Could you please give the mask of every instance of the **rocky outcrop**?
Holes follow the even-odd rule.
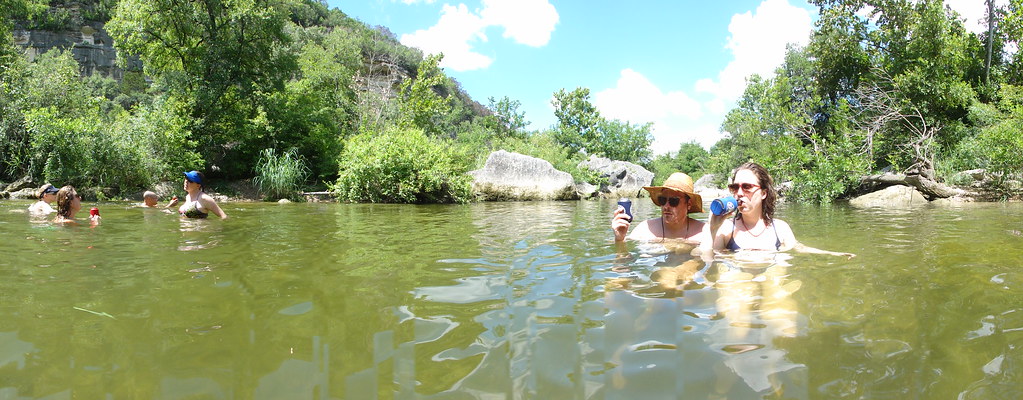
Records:
[[[473,188],[485,200],[491,201],[506,200],[561,200],[578,199],[572,176],[556,169],[548,161],[524,155],[501,150],[490,154],[483,168],[468,173],[473,177]]]
[[[716,185],[714,181],[718,178],[713,174],[706,174],[699,178],[694,184],[694,191],[701,196],[705,203],[705,209],[708,209],[707,203],[708,204],[715,199],[730,196],[730,194],[727,189],[721,188]]]
[[[13,33],[15,43],[24,50],[28,59],[32,61],[42,54],[56,48],[61,49],[70,49],[74,58],[79,64],[83,75],[99,74],[121,80],[124,69],[142,71],[142,62],[136,57],[128,57],[128,65],[124,67],[117,64],[117,52],[113,45],[113,40],[105,30],[102,22],[87,22],[77,29],[57,32],[35,30],[15,29]]]
[[[581,199],[588,199],[595,198],[599,196],[599,187],[596,186],[587,182],[581,182],[575,184],[575,190],[578,195]]]
[[[35,184],[33,182],[32,178],[28,176],[25,176],[9,184],[4,187],[3,192],[12,193],[18,192],[27,189],[33,189]],[[15,198],[19,198],[12,195],[11,197]],[[35,197],[34,195],[29,197]]]
[[[851,199],[850,204],[854,206],[867,208],[871,207],[892,208],[900,208],[913,207],[928,204],[928,201],[921,192],[912,187],[900,185],[893,185],[882,190],[870,193]]]
[[[616,161],[592,155],[589,160],[581,162],[578,166],[596,172],[607,179],[607,185],[601,185],[598,190],[599,196],[610,198],[627,197],[639,197],[646,194],[642,187],[651,185],[655,174],[638,165],[623,161]]]

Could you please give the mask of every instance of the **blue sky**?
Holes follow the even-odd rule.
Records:
[[[395,33],[403,44],[418,47],[426,53],[445,53],[442,67],[477,101],[486,106],[488,97],[518,99],[531,129],[547,128],[556,123],[550,101],[556,90],[585,87],[591,90],[591,100],[605,117],[636,123],[652,122],[655,140],[652,146],[655,155],[677,150],[681,143],[694,141],[708,148],[728,133],[718,131],[725,115],[742,93],[746,78],[754,73],[769,77],[782,60],[786,43],[806,44],[816,18],[816,9],[804,0],[744,0],[710,1],[674,0],[643,1],[455,0],[328,0],[328,5],[372,26],[383,25]],[[980,29],[978,21],[983,15],[983,0],[946,0],[947,4],[966,16],[968,28]]]

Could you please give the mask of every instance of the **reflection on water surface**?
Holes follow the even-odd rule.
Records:
[[[1023,205],[985,204],[897,211],[787,205],[778,212],[809,246],[859,254],[851,260],[831,256],[742,253],[704,260],[675,244],[630,244],[627,254],[617,254],[607,223],[613,202],[552,202],[427,206],[316,204],[225,204],[230,220],[181,221],[176,216],[119,203],[100,204],[105,217],[101,226],[58,227],[20,212],[29,202],[0,201],[0,233],[6,254],[0,260],[0,398],[254,398],[258,399],[485,398],[730,398],[1012,398],[1023,390],[1023,328],[1020,235]],[[636,218],[648,218],[658,210],[636,201]]]

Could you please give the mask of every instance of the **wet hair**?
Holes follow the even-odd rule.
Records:
[[[56,195],[57,211],[57,216],[67,219],[71,219],[71,205],[74,199],[78,194],[73,186],[68,185],[61,188]]]
[[[150,191],[145,191],[143,195],[143,199],[149,198],[158,199],[158,195],[154,192]]]
[[[753,162],[748,162],[739,166],[733,171],[732,178],[733,183],[739,170],[750,170],[757,178],[759,187],[767,194],[762,203],[762,217],[768,224],[772,223],[775,210],[775,204],[778,196],[772,179],[768,171],[762,166]]]

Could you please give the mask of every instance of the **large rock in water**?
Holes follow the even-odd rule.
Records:
[[[717,187],[714,183],[716,176],[713,174],[706,174],[699,178],[694,184],[694,191],[701,196],[705,203],[706,203],[704,209],[709,211],[709,203],[715,199],[731,196],[731,193],[726,189]]]
[[[882,190],[870,193],[849,200],[851,205],[859,207],[876,207],[889,208],[894,207],[901,208],[910,207],[928,204],[928,202],[922,193],[911,187],[900,185],[890,186]]]
[[[592,155],[590,159],[580,163],[578,167],[590,169],[609,179],[607,185],[602,185],[598,192],[603,196],[609,198],[626,197],[638,197],[647,193],[642,188],[646,186],[650,186],[655,175],[641,166],[623,161],[616,161]]]
[[[560,200],[577,199],[573,177],[568,173],[556,170],[548,161],[524,155],[501,150],[490,154],[483,168],[468,173],[474,178],[473,189],[482,195],[485,200]]]

